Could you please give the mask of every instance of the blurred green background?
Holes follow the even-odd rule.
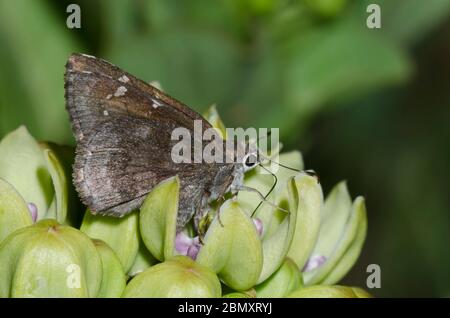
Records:
[[[64,1],[0,0],[0,137],[24,123],[37,138],[69,144],[74,144],[64,106],[63,71],[67,58],[71,52],[83,52],[102,57],[147,81],[158,80],[167,92],[200,112],[215,102],[228,126],[279,127],[285,149],[299,148],[304,154],[307,167],[319,172],[326,194],[337,181],[346,179],[353,195],[362,194],[367,198],[369,221],[368,239],[360,259],[343,283],[365,286],[367,265],[373,263],[381,265],[381,289],[370,290],[376,296],[412,296],[435,297],[450,296],[450,198],[449,194],[450,164],[450,0],[387,0],[383,1],[343,0],[152,0],[146,1],[106,0]],[[366,6],[374,2],[381,6],[382,29],[372,30],[366,27]],[[68,29],[66,8],[72,2],[81,6],[81,29]]]

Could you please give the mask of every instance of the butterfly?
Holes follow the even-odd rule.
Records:
[[[204,215],[210,202],[223,197],[228,191],[235,193],[243,188],[243,177],[245,172],[258,164],[254,152],[245,156],[241,161],[229,163],[225,162],[201,163],[175,163],[171,157],[171,151],[176,141],[171,139],[172,130],[181,127],[193,132],[195,121],[200,121],[203,130],[211,128],[211,124],[199,114],[188,107],[160,90],[102,59],[88,55],[75,53],[70,56],[66,64],[65,79],[65,98],[73,132],[77,143],[75,160],[73,168],[73,182],[81,200],[93,214],[121,217],[139,208],[150,191],[164,179],[177,175],[180,181],[179,206],[177,221],[177,231],[181,230],[193,217],[197,224]]]

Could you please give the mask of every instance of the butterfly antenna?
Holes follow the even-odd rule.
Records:
[[[256,212],[262,204],[263,202],[267,201],[268,196],[272,193],[276,186],[278,181],[278,179],[275,174],[268,169],[266,168],[262,165],[259,166],[269,173],[274,177],[274,182],[271,188],[268,192],[264,197],[264,200],[260,202],[256,208],[254,210],[251,215],[252,218]],[[276,207],[279,209],[281,209],[282,208]]]
[[[310,169],[308,170],[302,170],[294,168],[284,165],[269,158],[264,156],[264,158],[268,160],[268,161],[278,165],[283,168],[293,171],[302,173],[306,173],[308,175],[316,178],[318,183],[320,183],[320,180],[318,175],[315,171]],[[263,168],[266,170],[269,170],[265,168]],[[261,167],[263,167],[262,164]]]

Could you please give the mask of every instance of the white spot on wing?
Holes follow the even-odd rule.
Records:
[[[82,73],[87,74],[92,74],[92,72],[88,71],[83,71],[85,70],[81,71]]]
[[[157,100],[153,99],[152,100],[153,104],[152,105],[153,108],[155,109],[161,106],[162,106],[164,105]]]
[[[109,114],[107,110],[104,110],[103,113],[104,116],[108,116]]]
[[[125,83],[129,82],[129,78],[125,75],[124,75],[119,78],[117,79],[120,81],[124,83]]]
[[[76,176],[76,181],[80,182],[84,180],[84,176],[83,169],[79,169],[78,171],[77,169]]]
[[[82,54],[82,56],[89,58],[95,59],[97,57],[90,55],[86,54]]]
[[[115,97],[117,97],[125,95],[125,94],[127,91],[127,90],[124,86],[120,86],[120,88],[119,86],[114,94]]]

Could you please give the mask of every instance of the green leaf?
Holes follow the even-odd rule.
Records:
[[[100,2],[101,8],[103,15],[105,26],[105,32],[108,38],[108,43],[121,43],[132,34],[136,33],[137,29],[136,16],[137,10],[136,3],[131,1],[111,0],[107,2]]]
[[[210,105],[214,103],[221,105],[227,105],[240,87],[240,83],[236,80],[243,71],[241,65],[241,56],[237,45],[234,40],[225,34],[212,29],[198,28],[188,28],[184,25],[173,24],[159,31],[149,34],[126,36],[115,42],[108,55],[109,60],[122,67],[138,77],[146,81],[158,80],[169,95],[174,96],[197,111],[203,111],[199,106]]]
[[[313,115],[327,104],[342,101],[346,99],[358,97],[380,87],[401,83],[408,79],[411,74],[412,67],[408,57],[402,50],[365,28],[344,22],[336,23],[324,28],[316,28],[308,33],[299,35],[291,38],[286,42],[284,49],[286,68],[285,72],[286,94],[286,101],[293,119],[302,118],[306,120],[308,116]],[[364,21],[360,21],[363,26]]]
[[[0,37],[2,45],[0,64],[0,85],[0,95],[2,99],[0,103],[0,135],[22,124],[26,124],[38,139],[50,140],[62,143],[66,143],[73,140],[68,117],[64,106],[63,79],[64,66],[70,53],[80,50],[80,46],[76,43],[73,30],[68,29],[65,25],[65,11],[55,12],[48,2],[18,0],[13,2],[9,1],[0,1]],[[2,72],[5,68],[10,72]],[[9,90],[15,92],[10,94]],[[5,113],[9,116],[4,117]]]
[[[377,30],[382,36],[396,44],[413,45],[424,39],[426,35],[434,30],[448,18],[450,14],[450,2],[447,0],[431,0],[427,1],[417,0],[399,0],[395,1],[383,0],[379,0],[375,2],[380,5],[381,11],[381,29]],[[360,25],[365,22],[369,14],[366,11],[368,4],[375,3],[371,0],[356,1],[354,7],[351,11],[354,21],[354,26]],[[373,31],[368,29],[368,32]]]
[[[295,229],[295,233],[289,248],[288,257],[294,261],[300,269],[302,269],[315,246],[319,233],[321,218],[321,211],[323,207],[323,195],[321,187],[316,177],[313,177],[306,174],[299,174],[295,179],[296,187],[298,190],[298,212]]]
[[[120,261],[112,249],[104,242],[100,240],[93,240],[95,246],[100,256],[101,261],[102,265],[102,278],[100,288],[96,298],[118,298],[121,296],[126,285],[126,276],[124,272]]]
[[[33,223],[31,216],[26,203],[20,195],[14,188],[12,185],[0,178],[0,242],[2,242],[8,235],[16,230],[27,226]]]
[[[93,215],[88,209],[85,214],[80,230],[88,235],[92,238],[101,240],[105,242],[113,249],[120,261],[126,273],[132,266],[138,252],[139,243],[138,228],[138,224],[139,216],[137,211],[131,213],[121,218],[111,217],[107,216]]]
[[[183,298],[199,298],[212,297],[216,298],[221,296],[221,287],[220,282],[216,275],[208,268],[200,265],[188,257],[184,256],[175,256],[169,260],[151,267],[134,277],[127,286],[123,294],[124,298]]]
[[[347,3],[347,0],[305,0],[303,1],[306,5],[307,3],[308,8],[312,10],[316,13],[322,16],[327,17],[333,17],[339,14],[345,7]]]
[[[245,87],[239,90],[240,94],[236,110],[231,109],[221,114],[231,123],[236,123],[245,126],[250,124],[254,127],[283,127],[280,131],[281,136],[285,135],[284,123],[288,119],[287,106],[284,100],[284,88],[283,69],[284,65],[282,60],[270,38],[265,34],[263,39],[259,39],[260,45],[254,49],[254,54],[252,54],[252,66],[248,72],[248,79]],[[283,26],[279,32],[285,35],[287,29]],[[277,26],[271,26],[268,31],[273,32]],[[233,116],[234,113],[240,114],[237,116]],[[297,33],[298,29],[296,26],[295,30]]]
[[[212,269],[221,279],[224,283],[235,290],[240,291],[248,289],[256,283],[260,275],[263,264],[263,258],[261,242],[255,227],[252,221],[247,214],[242,211],[237,202],[228,199],[222,206],[218,214],[214,219],[207,232],[203,240],[204,244],[201,248],[197,257],[197,262]]]
[[[17,190],[27,203],[34,203],[38,209],[38,220],[43,219],[46,215],[54,196],[54,192],[50,173],[48,171],[45,159],[41,148],[23,125],[3,138],[0,143],[0,177],[11,184]]]
[[[258,298],[280,298],[284,297],[293,291],[299,288],[303,285],[302,279],[302,275],[296,264],[291,260],[288,257],[284,262],[280,268],[261,284],[255,286],[256,293]]]
[[[347,10],[340,19],[319,26],[306,21],[311,20],[303,6],[298,6],[297,13],[292,12],[292,6],[280,12],[277,18],[283,21],[283,15],[296,22],[267,27],[267,31],[276,33],[269,35],[265,34],[258,40],[265,44],[255,47],[254,65],[250,70],[248,84],[240,97],[239,104],[246,106],[240,108],[238,121],[242,125],[251,122],[257,127],[283,127],[281,134],[285,140],[293,140],[306,129],[308,123],[318,112],[326,110],[328,106],[342,105],[349,101],[384,87],[399,85],[409,80],[413,72],[413,65],[406,51],[394,41],[382,36],[384,27],[380,30],[370,30],[365,25],[367,16],[366,7],[355,1],[353,6]],[[398,20],[392,20],[392,26],[398,24]],[[389,6],[396,6],[399,1],[395,1]],[[228,113],[222,115],[227,119]]]
[[[178,177],[172,177],[163,181],[159,184],[150,192],[141,206],[140,219],[140,232],[144,243],[147,248],[155,258],[161,261],[171,258],[174,254],[174,246],[175,242],[179,192],[180,186]]]

